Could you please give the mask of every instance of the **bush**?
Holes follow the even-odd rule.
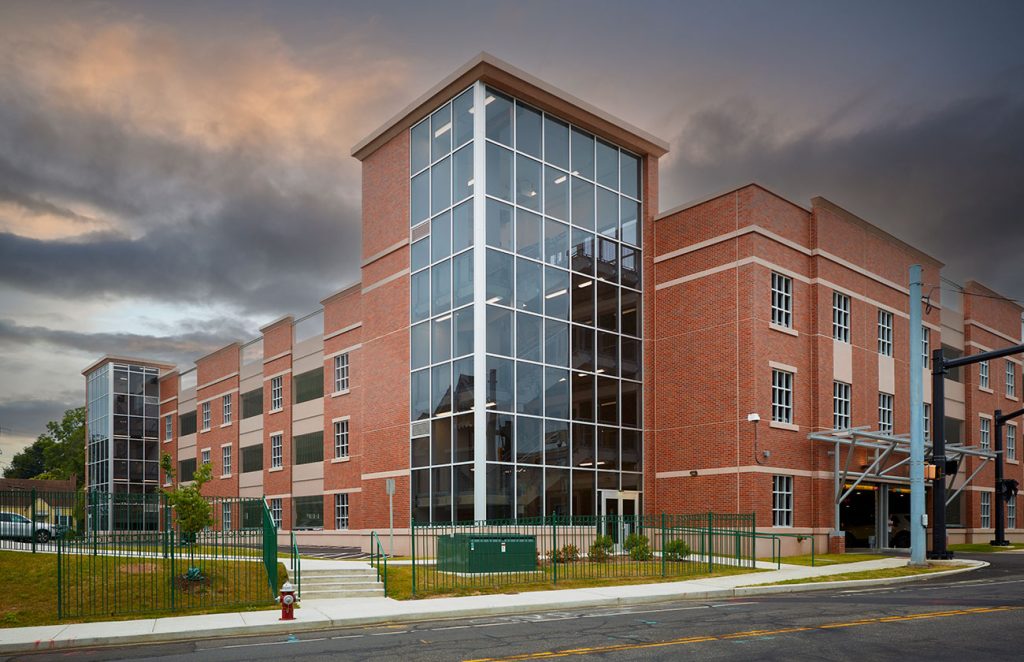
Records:
[[[611,554],[614,544],[610,535],[598,535],[590,546],[588,556],[591,561],[604,561],[608,559]]]
[[[685,560],[690,555],[692,551],[688,544],[683,539],[676,539],[667,543],[663,553],[667,561],[671,561],[676,562]]]
[[[627,551],[631,560],[638,561],[645,561],[651,559],[653,555],[650,546],[648,538],[641,534],[631,534],[626,539],[624,543],[624,547]]]
[[[579,551],[576,545],[570,544],[564,546],[553,553],[549,552],[548,555],[554,562],[561,563],[566,563],[576,561],[579,557]]]

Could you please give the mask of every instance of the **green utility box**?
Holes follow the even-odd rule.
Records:
[[[526,571],[537,571],[537,548],[535,536],[520,534],[453,534],[441,536],[437,544],[437,567],[438,571],[465,573],[480,573]]]

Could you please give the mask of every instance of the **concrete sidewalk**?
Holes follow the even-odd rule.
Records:
[[[894,579],[774,586],[755,585],[788,580],[898,567],[907,564],[907,558],[882,559],[820,567],[785,565],[780,569],[754,573],[667,583],[644,584],[404,601],[378,597],[354,599],[303,601],[294,621],[281,622],[278,610],[171,617],[125,621],[86,623],[20,628],[0,629],[0,654],[96,646],[124,645],[233,636],[262,635],[351,626],[419,621],[460,617],[515,614],[549,610],[638,604],[687,598],[706,599],[823,589],[870,583],[897,583],[973,570],[989,564],[978,561],[960,561],[948,571]],[[303,569],[333,566],[337,561],[303,559]],[[771,564],[758,563],[759,567],[775,567]]]

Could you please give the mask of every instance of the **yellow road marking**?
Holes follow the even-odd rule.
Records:
[[[497,658],[481,658],[464,662],[510,662],[522,660],[531,660],[604,653],[707,642],[767,636],[791,633],[885,623],[904,622],[918,620],[1009,611],[1020,609],[1020,607],[1003,606],[931,612],[865,619],[855,621],[831,623],[814,626],[789,628],[773,630],[752,630],[720,635],[699,635],[657,642],[622,644],[529,653]]]

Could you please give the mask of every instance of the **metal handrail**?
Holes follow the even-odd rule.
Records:
[[[291,547],[290,551],[291,555],[290,561],[291,569],[295,576],[296,588],[297,595],[301,598],[301,556],[299,555],[297,541],[296,532],[292,530],[290,538]]]
[[[384,552],[380,537],[375,531],[371,531],[371,545],[370,558],[371,566],[377,570],[377,581],[383,583],[385,596],[387,596],[387,556]]]

